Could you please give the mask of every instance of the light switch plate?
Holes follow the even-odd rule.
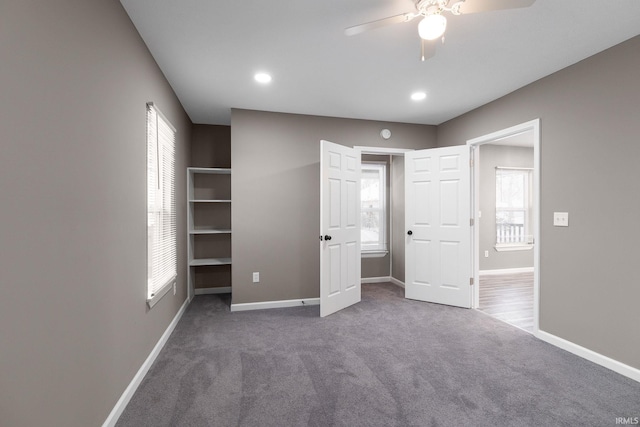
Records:
[[[563,226],[565,227],[569,225],[568,220],[569,222],[568,216],[568,212],[554,212],[554,218],[553,225],[556,226]]]

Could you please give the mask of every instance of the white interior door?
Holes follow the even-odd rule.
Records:
[[[470,153],[468,145],[414,151],[405,154],[405,251],[405,297],[412,299],[468,308],[471,306],[471,254]]]
[[[355,149],[321,140],[321,214],[320,237],[321,241],[320,280],[320,317],[326,316],[361,301],[361,291],[360,278],[361,274],[360,251],[360,211],[359,207],[360,191],[360,152]]]

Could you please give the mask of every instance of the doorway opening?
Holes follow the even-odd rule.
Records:
[[[361,284],[374,283],[392,283],[404,289],[404,154],[412,149],[388,148],[356,146],[360,153],[363,173],[362,177],[363,181],[361,204],[362,224],[374,225],[375,232],[362,228]],[[372,169],[377,165],[384,165],[383,192],[382,196],[384,207],[384,213],[379,214],[375,211],[376,203],[365,199],[371,199],[370,194],[365,197],[365,169]],[[384,233],[380,238],[378,247],[371,247],[371,237],[380,232]]]
[[[475,283],[473,307],[481,311],[535,335],[539,328],[539,243],[540,181],[539,164],[540,142],[539,119],[531,121],[467,141],[472,151],[473,166],[472,181],[472,199],[474,226],[472,241],[472,257]]]
[[[321,144],[320,192],[321,196],[320,235],[321,246],[320,259],[320,313],[322,318],[361,301],[362,280],[361,267],[361,197],[361,159],[363,154],[404,155],[404,203],[399,203],[404,209],[404,231],[391,234],[391,242],[404,241],[404,298],[465,308],[472,308],[474,276],[471,243],[473,221],[468,221],[472,214],[470,191],[471,185],[470,148],[465,145],[416,150],[357,147],[351,148],[323,140]]]
[[[472,307],[472,290],[470,280],[472,276],[471,250],[470,197],[470,148],[464,145],[415,150],[402,150],[395,166],[402,166],[402,174],[391,184],[396,186],[392,196],[396,210],[391,223],[396,232],[391,234],[391,240],[395,245],[391,253],[391,262],[400,268],[390,266],[391,282],[404,285],[404,298],[465,308]],[[377,150],[360,150],[362,159],[365,155]],[[396,154],[385,148],[384,155]],[[402,274],[402,279],[395,278],[396,272]],[[366,212],[362,206],[363,225]],[[364,258],[362,272],[366,273]]]

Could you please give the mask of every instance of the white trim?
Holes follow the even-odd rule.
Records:
[[[176,277],[173,277],[172,279],[159,289],[157,293],[151,297],[147,298],[146,302],[149,308],[153,308],[176,284]]]
[[[391,276],[382,276],[380,277],[362,278],[361,280],[361,284],[382,283],[391,283],[404,289],[405,288],[405,284],[401,281]]]
[[[195,295],[202,295],[215,294],[230,293],[232,292],[232,288],[233,287],[230,286],[226,287],[222,287],[200,288],[196,288],[195,291]]]
[[[599,365],[609,369],[640,383],[640,370],[631,366],[625,364],[574,343],[541,330],[533,335],[546,342],[569,352]]]
[[[534,158],[533,177],[533,208],[534,247],[533,251],[534,263],[534,271],[533,296],[534,300],[533,315],[534,319],[533,330],[534,336],[539,330],[539,287],[540,270],[540,201],[540,118],[532,120],[482,136],[468,140],[467,145],[471,147],[473,166],[472,189],[472,203],[473,207],[472,217],[477,218],[479,210],[479,190],[478,186],[480,157],[477,148],[481,145],[529,131],[533,132],[533,154]],[[473,275],[479,284],[479,261],[480,257],[479,242],[479,226],[473,226],[472,239],[472,255]],[[474,286],[473,307],[477,308],[479,304],[479,286]]]
[[[393,206],[394,201],[393,180],[394,173],[393,164],[393,155],[389,155],[388,158],[389,163],[389,167],[388,171],[389,177],[388,183],[389,187],[389,200],[388,209],[389,213],[388,230],[388,242],[389,256],[388,258],[390,277],[393,273],[393,255],[391,252],[393,248],[394,237],[393,230],[394,223]]]
[[[390,155],[398,155],[403,156],[407,152],[415,151],[413,149],[391,148],[376,147],[364,146],[354,146],[354,149],[359,150],[363,154],[367,154]]]
[[[380,208],[364,208],[360,205],[360,212],[366,211],[380,213],[379,237],[376,243],[363,243],[361,240],[361,258],[380,257],[385,256],[388,247],[387,240],[387,210],[390,210],[387,200],[386,194],[387,184],[387,161],[361,161],[360,166],[361,171],[360,186],[362,185],[362,177],[364,169],[370,172],[375,171],[378,177],[379,184],[379,190],[378,195],[380,203]],[[362,191],[360,191],[360,199],[362,199]]]
[[[163,114],[161,110],[157,105],[156,103],[152,102],[147,102],[147,106],[152,107],[156,112],[166,123],[171,129],[175,134],[178,130],[172,125],[170,120]]]
[[[404,289],[405,289],[405,283],[393,277],[390,277],[390,282]]]
[[[162,349],[181,318],[190,302],[191,301],[187,298],[151,352],[129,384],[119,399],[109,415],[103,424],[103,427],[113,427],[115,425],[147,373]]]
[[[508,268],[502,269],[484,270],[480,270],[479,273],[480,275],[484,275],[507,274],[519,273],[530,272],[534,272],[534,268],[532,267],[523,267],[519,268]]]
[[[388,276],[380,276],[382,277],[377,277],[361,278],[361,284],[378,283],[380,283],[389,282],[391,278]]]
[[[496,244],[494,247],[495,251],[499,252],[518,251],[522,251],[529,250],[533,249],[534,245],[532,244]]]
[[[231,312],[255,310],[268,309],[296,307],[306,305],[320,305],[320,298],[307,298],[305,299],[298,299],[274,301],[269,301],[249,303],[231,304],[230,310]]]
[[[389,252],[390,251],[384,250],[361,250],[361,258],[381,258],[386,256]]]
[[[500,166],[496,166],[495,169],[498,170],[522,171],[533,171],[533,168],[527,167],[510,167]]]

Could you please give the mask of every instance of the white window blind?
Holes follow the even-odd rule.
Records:
[[[152,103],[147,103],[147,217],[148,239],[148,272],[147,301],[151,307],[174,285],[177,275],[176,236],[175,166],[175,129],[164,117]]]

